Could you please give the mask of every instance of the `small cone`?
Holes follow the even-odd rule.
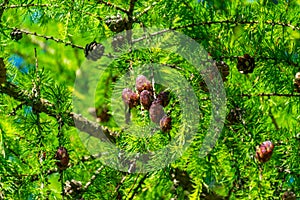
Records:
[[[146,110],[150,110],[149,109],[151,105],[153,100],[153,96],[152,93],[147,90],[143,90],[140,94],[140,101],[143,106]]]
[[[55,159],[57,160],[56,164],[60,170],[63,170],[67,168],[68,167],[69,159],[69,155],[66,148],[62,147],[59,147],[55,155]]]
[[[165,114],[163,108],[160,104],[159,102],[155,101],[154,101],[151,106],[149,110],[149,113],[151,121],[158,124],[163,117],[164,115],[165,117]]]
[[[244,54],[244,56],[242,56],[238,57],[238,59],[237,68],[239,72],[245,74],[252,73],[254,71],[255,65],[255,61],[253,57],[252,57],[248,54]]]
[[[136,88],[140,94],[143,90],[147,90],[151,92],[153,91],[153,89],[151,83],[144,75],[139,75],[136,79]]]
[[[260,162],[264,162],[262,163],[269,161],[271,157],[273,152],[274,146],[272,142],[270,141],[266,141],[262,143],[257,149],[256,153],[256,157]]]
[[[171,130],[171,118],[168,116],[164,116],[160,121],[160,127],[163,132],[167,132]]]
[[[125,88],[122,93],[122,96],[123,102],[129,106],[129,108],[132,108],[138,105],[139,99],[139,98],[138,94],[134,93],[133,91],[128,88]]]

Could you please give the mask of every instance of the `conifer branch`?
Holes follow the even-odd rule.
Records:
[[[35,4],[31,3],[33,4],[25,4],[13,5],[5,6],[5,9],[21,8],[36,7],[49,7],[53,6],[58,7],[58,5],[46,4]]]
[[[99,15],[88,12],[82,12],[85,14],[95,18],[100,21],[105,20],[99,16]]]
[[[88,188],[93,182],[104,168],[104,166],[101,166],[101,167],[97,169],[94,173],[94,174],[86,184],[83,188],[84,191],[88,189]]]
[[[137,21],[141,16],[145,14],[150,10],[157,4],[161,1],[157,1],[153,3],[142,11],[142,12],[138,14],[134,17],[133,16],[133,21]]]
[[[249,21],[225,20],[221,20],[219,21],[214,21],[198,22],[185,25],[175,27],[171,28],[171,30],[175,30],[187,28],[197,26],[211,25],[216,24],[248,24],[252,25],[261,23],[259,22],[261,21]],[[289,27],[293,29],[294,30],[300,30],[300,27],[292,25],[292,24],[282,22],[266,21],[264,23],[272,26],[276,26]]]
[[[280,59],[276,57],[270,57],[260,56],[256,56],[255,59],[258,60],[273,60],[277,62],[280,62],[287,63],[296,67],[297,66],[299,66],[299,63],[295,63],[289,60],[285,59]],[[234,55],[230,56],[222,56],[218,58],[213,58],[219,60],[225,59],[228,59],[233,60],[238,59],[239,56],[235,56]]]
[[[7,83],[2,87],[0,87],[0,92],[1,92],[8,95],[18,101],[23,102],[24,102],[24,105],[32,106],[32,109],[36,111],[37,112],[43,112],[52,117],[56,117],[57,116],[54,110],[52,109],[56,107],[47,100],[43,99],[42,98],[37,101],[33,103],[33,99],[30,93],[31,92],[25,91],[27,90],[22,90],[15,85],[11,83]],[[81,131],[88,133],[90,135],[100,139],[105,142],[110,142],[115,143],[115,138],[113,137],[117,134],[111,132],[106,128],[101,126],[97,123],[96,122],[92,122],[78,114],[72,112],[68,112],[61,115],[66,115],[71,119],[69,120],[68,121],[68,125],[72,126],[76,126],[77,129]]]
[[[130,0],[130,1],[129,5],[130,3],[129,7],[127,15],[128,15],[129,19],[132,19],[133,15],[133,11],[134,11],[135,4],[137,0]]]
[[[121,186],[125,181],[127,177],[126,175],[123,175],[121,180],[117,185],[113,194],[114,194],[118,193],[117,198],[118,200],[120,195],[121,196],[119,193],[119,190]]]
[[[37,32],[32,32],[16,28],[11,27],[7,27],[13,30],[17,29],[18,30],[22,33],[26,34],[27,35],[31,35],[43,38],[47,40],[52,40],[58,43],[61,43],[65,45],[66,46],[72,46],[70,47],[74,48],[84,49],[84,47],[77,45],[76,45],[71,42],[67,42],[57,38],[55,38],[52,36],[48,36],[36,33]]]
[[[148,178],[149,174],[150,173],[146,173],[141,179],[138,183],[138,184],[134,189],[132,194],[131,195],[128,199],[128,200],[132,200],[137,193],[138,191],[142,186],[142,185],[147,178]]]
[[[189,24],[175,27],[170,27],[172,28],[162,30],[148,35],[151,36],[151,37],[175,30],[193,27],[198,26],[202,26],[216,24],[257,24],[260,22],[258,21],[244,21],[226,20],[219,20],[221,21],[216,21],[198,22]],[[300,30],[300,27],[292,25],[287,23],[279,22],[274,22],[266,21],[265,23],[273,26],[277,25],[289,27],[293,29],[294,30]],[[138,42],[144,39],[146,39],[146,36],[133,40],[133,42]],[[271,58],[269,59],[273,59],[275,58]]]
[[[109,2],[106,2],[102,0],[98,0],[98,3],[106,5],[106,6],[115,8],[117,10],[124,12],[124,13],[128,14],[128,11],[125,9],[113,4]]]
[[[100,155],[102,154],[94,154],[96,155],[83,156],[78,163],[70,165],[69,169],[70,168],[71,168],[78,165],[80,161],[81,162],[83,163],[94,160],[102,156]],[[36,181],[39,180],[39,176],[38,174],[32,175],[23,175],[25,174],[19,176],[30,176],[30,182]],[[58,169],[59,168],[54,168],[49,170],[43,175],[48,176],[55,173],[59,172]],[[16,156],[18,156],[19,157],[17,153]],[[24,164],[26,164],[25,162]]]
[[[261,96],[270,97],[274,96],[281,97],[300,97],[300,94],[289,94],[273,93],[268,93],[252,94],[248,94],[242,93],[241,96],[244,97],[248,97]]]
[[[134,39],[133,38],[132,43],[136,43],[146,39],[149,37],[153,37],[159,35],[169,32],[176,29],[170,29],[165,29],[149,34],[136,39]],[[268,57],[262,56],[258,56],[254,58],[257,60],[273,60],[277,62],[282,62],[287,63],[294,66],[299,66],[299,63],[295,63],[289,60],[285,59],[279,59],[275,57]],[[238,59],[239,56],[232,55],[228,56],[224,56],[212,58],[215,60],[229,59],[231,60]]]

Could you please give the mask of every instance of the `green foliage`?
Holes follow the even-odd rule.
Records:
[[[274,0],[259,0],[255,1],[241,0],[219,1],[215,0],[187,1],[150,0],[146,1],[133,0],[89,1],[4,0],[0,5],[0,47],[7,71],[6,82],[0,86],[0,199],[281,199],[285,191],[292,191],[299,199],[300,193],[299,161],[300,133],[300,94],[294,91],[293,78],[300,70],[300,27],[299,22],[300,4],[299,0],[278,1]],[[134,32],[121,33],[128,39],[136,39],[142,37],[141,28],[153,27],[177,31],[195,40],[217,61],[224,61],[229,67],[229,75],[224,83],[227,111],[223,129],[219,138],[205,157],[200,157],[200,151],[208,131],[213,113],[212,97],[204,81],[205,77],[181,55],[164,50],[165,46],[137,49],[130,49],[130,42],[120,48],[122,52],[114,52],[111,42],[115,34],[106,23],[107,19],[118,14],[128,23],[120,27]],[[151,122],[148,111],[140,105],[128,110],[122,101],[122,90],[127,87],[135,91],[135,79],[140,74],[146,75],[153,85],[156,95],[162,91],[170,91],[170,102],[164,109],[165,113],[172,118],[172,130],[168,133],[164,132]],[[101,130],[113,145],[130,155],[118,155],[123,158],[123,172],[108,166],[106,161],[114,163],[116,158],[111,155],[105,160],[103,155],[117,152],[101,152],[108,144],[96,130]],[[158,161],[164,168],[144,173],[134,173],[133,164],[141,165],[130,154],[149,153],[143,158],[150,165]],[[257,146],[269,139],[275,146],[272,157],[267,163],[260,163],[255,158]],[[93,41],[105,44],[104,55],[96,62],[85,59],[84,48]],[[248,54],[255,59],[254,73],[242,74],[237,69],[238,57]],[[68,168],[62,171],[57,168],[54,156],[59,146],[64,146],[68,151],[70,159]],[[187,43],[182,44],[166,34],[165,40],[176,50],[185,52]],[[168,145],[170,156],[177,150],[183,154],[170,164],[161,151]],[[200,123],[190,125],[186,119],[185,107],[191,113],[198,112],[194,119]],[[195,111],[191,99],[183,95],[182,91],[188,92],[191,86],[197,105]],[[66,183],[72,180],[81,181],[72,192],[66,190]],[[95,106],[85,110],[72,104],[81,100],[87,107],[93,101]],[[147,44],[167,44],[148,37],[141,39]],[[17,29],[23,36],[17,41],[12,39],[10,33]],[[196,60],[204,56],[197,53],[189,56]],[[185,151],[180,150],[188,141],[192,143]],[[189,138],[192,127],[196,126],[196,134]],[[78,88],[75,83],[78,79],[82,80]],[[162,70],[155,74],[156,65]],[[181,82],[177,77],[183,77],[185,81]],[[129,116],[131,123],[125,122]],[[151,135],[142,135],[150,131]]]

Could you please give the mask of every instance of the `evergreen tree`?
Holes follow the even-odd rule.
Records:
[[[0,199],[295,199],[300,196],[299,158],[300,142],[300,25],[299,20],[300,0],[255,0],[226,1],[208,0],[178,1],[158,0],[142,1],[138,0],[56,1],[3,0],[0,4],[0,92]]]

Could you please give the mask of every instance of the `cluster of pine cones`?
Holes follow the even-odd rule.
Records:
[[[129,88],[125,88],[122,93],[122,98],[124,103],[130,108],[136,107],[136,106],[140,104],[144,107],[143,108],[149,111],[149,113],[151,121],[155,123],[160,125],[160,127],[163,132],[167,132],[171,130],[171,118],[165,114],[163,107],[167,106],[169,102],[169,92],[160,92],[154,99],[154,93],[153,88],[150,81],[143,75],[139,75],[136,79],[136,89],[138,93],[136,93],[130,89]]]

